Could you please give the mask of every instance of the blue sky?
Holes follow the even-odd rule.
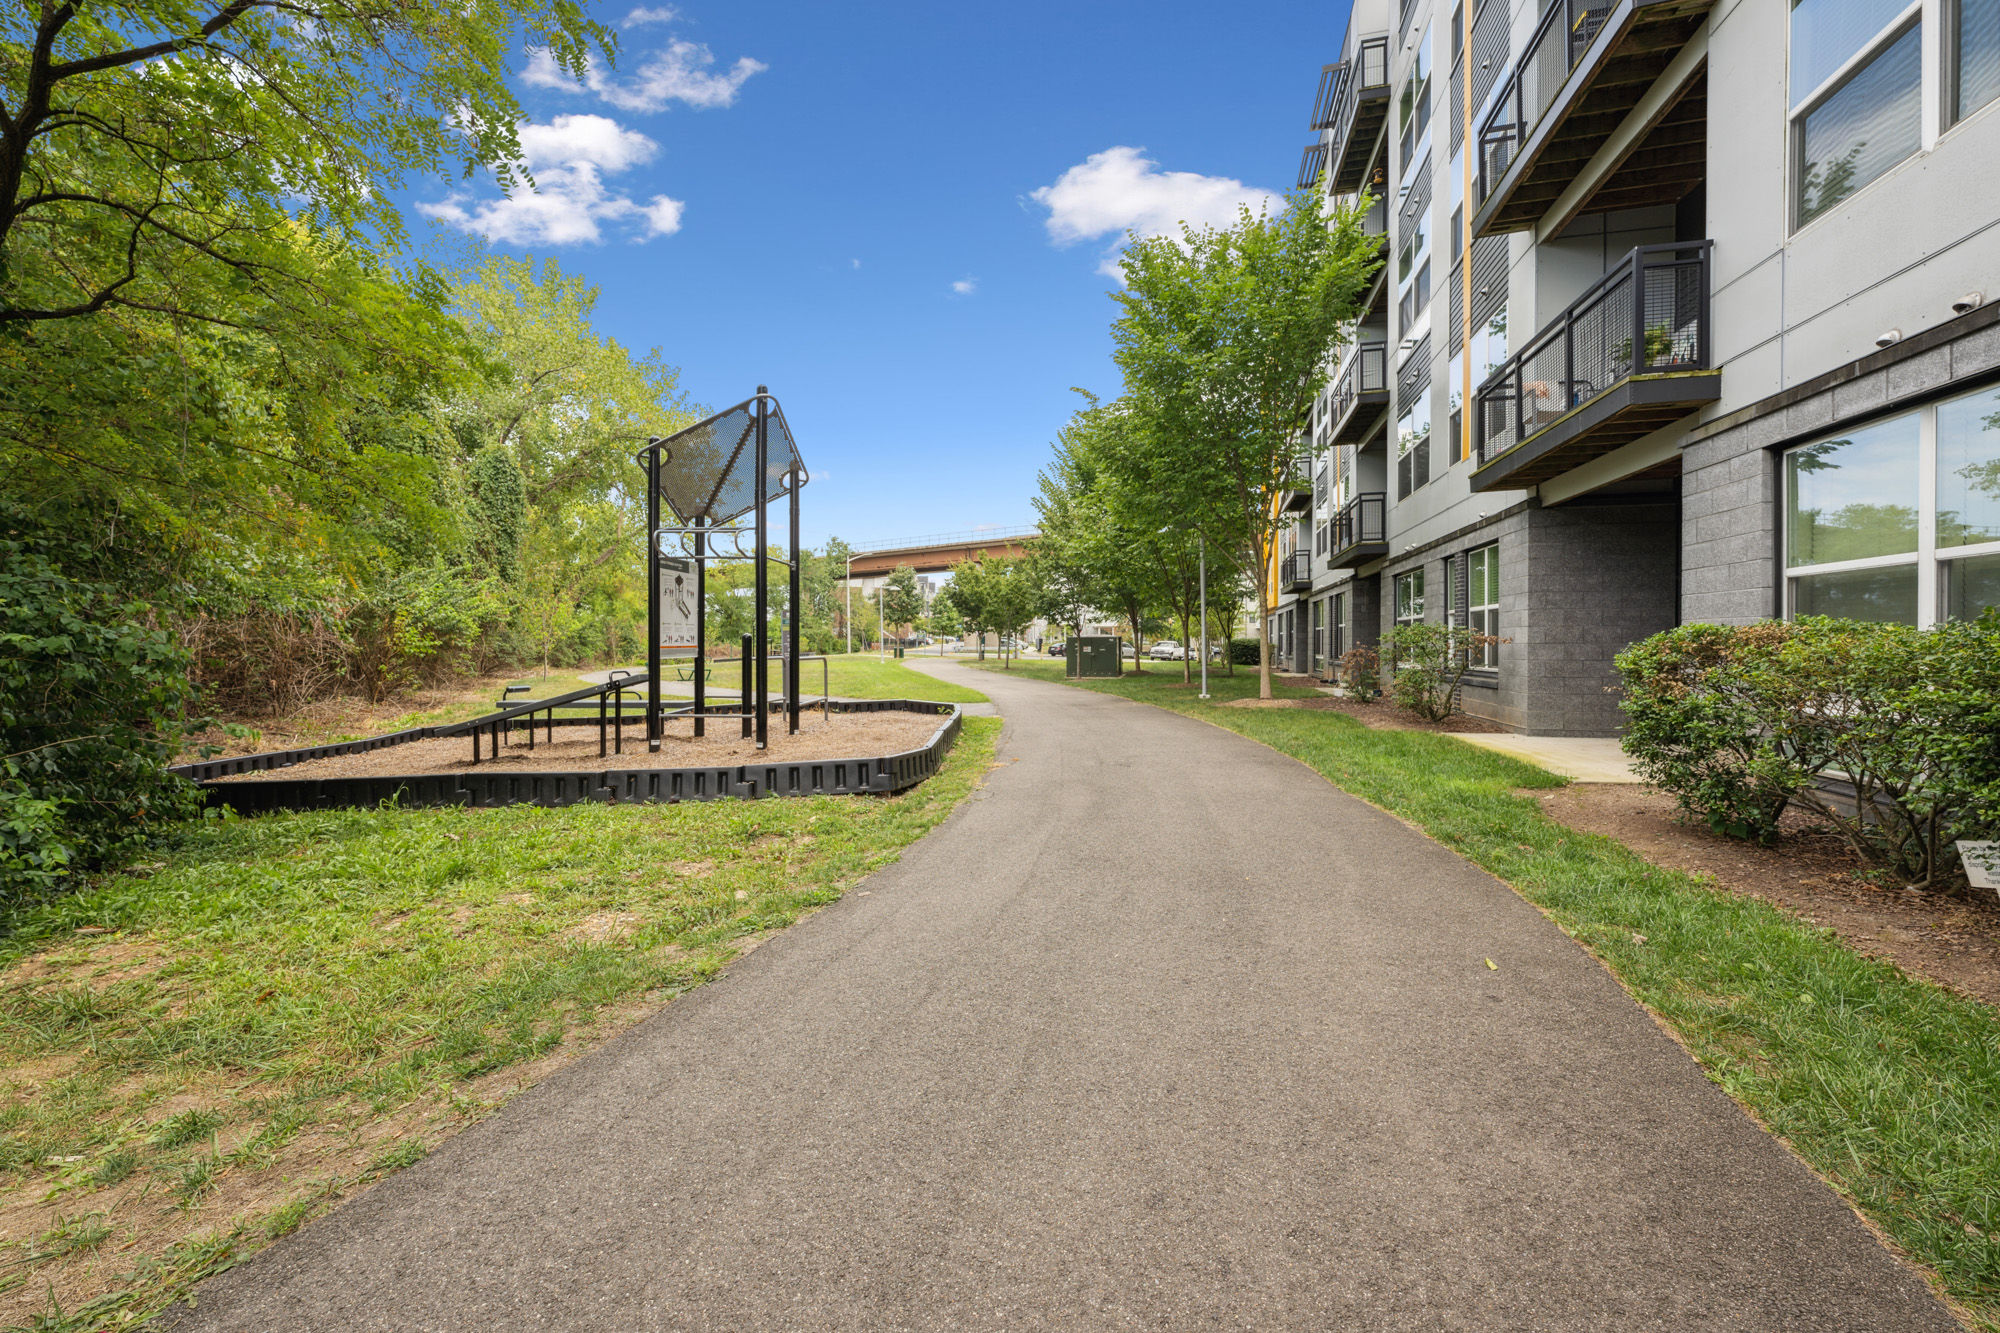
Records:
[[[483,233],[496,250],[554,256],[600,285],[599,328],[635,348],[661,347],[696,401],[723,407],[768,382],[782,400],[815,480],[804,493],[805,538],[815,545],[833,533],[853,541],[1032,523],[1034,480],[1057,430],[1077,404],[1071,385],[1115,394],[1106,257],[1128,226],[1154,231],[1183,216],[1214,220],[1293,182],[1319,68],[1336,52],[1346,7],[1275,0],[1252,5],[1037,3],[1008,4],[614,3],[595,13],[621,30],[620,66],[580,90],[524,59],[519,87],[531,120],[522,138],[543,189],[538,197],[502,201],[489,185],[419,187],[410,201],[445,227]]]

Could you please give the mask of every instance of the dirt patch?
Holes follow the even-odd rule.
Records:
[[[515,732],[495,759],[484,740],[478,771],[594,772],[612,768],[625,769],[738,766],[746,763],[859,758],[891,755],[922,748],[944,722],[937,714],[878,711],[803,717],[798,735],[788,735],[779,721],[770,728],[768,749],[758,751],[753,740],[741,738],[738,719],[708,719],[707,736],[695,738],[690,720],[671,720],[660,752],[653,754],[628,726],[624,752],[601,755],[595,728],[558,730],[553,743],[542,732],[531,749],[524,730]],[[307,761],[276,772],[253,772],[216,779],[224,782],[261,780],[396,776],[473,771],[470,738],[420,740],[370,751]]]
[[[1241,699],[1228,702],[1224,707],[1261,708],[1285,708],[1340,712],[1355,718],[1368,728],[1382,730],[1413,730],[1437,733],[1482,734],[1504,733],[1507,729],[1487,720],[1460,713],[1440,722],[1433,722],[1395,704],[1382,701],[1364,703],[1326,695],[1309,699]],[[1294,678],[1301,684],[1308,683],[1307,678]]]
[[[2000,1004],[2000,900],[1966,901],[1893,887],[1881,889],[1855,876],[1863,867],[1836,837],[1797,813],[1786,816],[1778,843],[1767,848],[1717,835],[1700,826],[1681,822],[1674,799],[1656,789],[1634,785],[1578,784],[1563,789],[1520,792],[1539,800],[1547,815],[1571,828],[1612,837],[1655,864],[1710,877],[1717,886],[1785,907],[1816,926],[1832,929],[1849,948],[1988,1003]]]

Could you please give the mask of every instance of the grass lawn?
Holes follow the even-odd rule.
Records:
[[[1980,1328],[2000,1331],[2000,1017],[1990,1008],[1853,953],[1826,931],[1763,902],[1711,889],[1694,876],[1654,866],[1616,842],[1557,825],[1515,789],[1564,785],[1562,778],[1442,734],[1368,730],[1339,712],[1215,707],[1149,673],[1148,677],[1067,683],[1166,707],[1224,726],[1305,762],[1340,787],[1425,829],[1431,836],[1511,884],[1610,967],[1632,995],[1670,1025],[1709,1075],[1836,1186],[1907,1253],[1934,1273],[1942,1290]],[[1234,684],[1211,675],[1211,692],[1228,698],[1255,691],[1254,672],[1240,672]],[[1062,682],[1060,663],[1022,665],[1037,677]]]
[[[0,923],[0,1245],[0,1326],[83,1331],[138,1322],[186,1289],[497,1108],[511,1092],[709,978],[759,936],[827,903],[933,826],[974,787],[990,761],[999,721],[973,718],[938,776],[901,795],[611,807],[334,811],[200,825],[146,866]]]
[[[858,698],[914,698],[942,702],[986,702],[985,694],[911,670],[894,659],[878,660],[873,654],[833,655],[827,661],[826,676],[832,696]],[[509,683],[531,685],[531,691],[516,699],[551,697],[585,687],[587,683],[575,675],[552,672],[546,680],[534,674]],[[709,685],[712,690],[733,699],[740,680],[740,665],[734,662],[711,666]],[[801,663],[802,688],[809,694],[819,693],[822,677],[820,663],[808,660]],[[773,662],[772,687],[777,690],[780,677]],[[685,685],[670,675],[669,683]]]

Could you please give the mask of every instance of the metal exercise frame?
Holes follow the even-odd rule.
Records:
[[[726,711],[744,714],[745,738],[754,734],[757,749],[767,748],[770,703],[769,584],[769,506],[780,495],[789,501],[789,527],[786,557],[778,561],[789,568],[788,613],[781,682],[789,733],[799,731],[801,590],[800,489],[810,480],[775,397],[761,384],[753,397],[668,437],[654,437],[634,458],[647,475],[648,629],[646,720],[649,751],[661,750],[664,718],[659,685],[662,669],[660,609],[663,539],[674,538],[695,564],[694,734],[704,736],[706,719],[724,710],[710,710],[706,695],[707,638],[705,608],[707,560],[720,552],[717,539],[727,537],[731,554],[754,561],[754,623],[740,653],[745,677],[739,706]],[[745,414],[744,431],[716,465],[712,479],[703,473],[705,497],[673,506],[676,523],[662,524],[663,469],[673,461],[676,442],[690,440],[691,450],[714,443],[716,429],[736,414]],[[751,449],[752,502],[725,514],[715,512],[747,446]],[[778,422],[789,463],[774,495],[771,484],[771,426]],[[753,550],[743,550],[744,536],[752,537]],[[748,528],[740,520],[755,515]]]

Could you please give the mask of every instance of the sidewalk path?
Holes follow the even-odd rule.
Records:
[[[853,893],[411,1168],[204,1287],[184,1330],[1395,1330],[1947,1332],[1957,1325],[1826,1187],[1745,1117],[1583,951],[1501,884],[1282,756],[1193,719],[1062,686],[933,665],[990,693],[1008,721],[997,769],[947,823]]]

